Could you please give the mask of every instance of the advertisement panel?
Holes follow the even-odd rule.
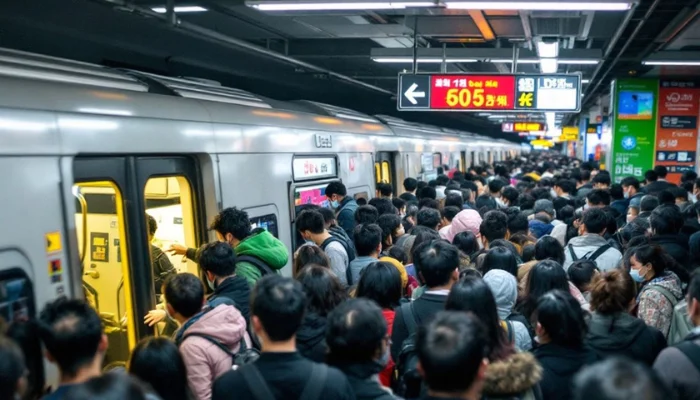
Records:
[[[654,161],[654,147],[656,143],[657,102],[659,81],[654,79],[620,79],[614,83],[614,108],[612,157],[613,167],[611,171],[613,182],[620,182],[624,177],[632,176],[642,180],[644,172],[652,168]]]
[[[669,173],[666,179],[674,183],[679,183],[682,172],[686,170],[694,170],[696,157],[698,118],[700,111],[700,85],[694,82],[682,81],[671,81],[661,80],[659,89],[658,124],[656,140],[654,164],[668,167]]]

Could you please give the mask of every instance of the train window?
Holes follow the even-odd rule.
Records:
[[[380,164],[377,162],[376,161],[374,165],[375,169],[375,179],[376,183],[380,183],[382,182],[381,169]]]
[[[253,217],[250,218],[251,226],[254,229],[261,228],[266,230],[270,232],[274,236],[278,238],[279,236],[278,229],[277,218],[275,214],[268,214],[263,216]]]
[[[389,162],[386,161],[382,161],[381,166],[381,178],[383,183],[391,183],[392,181],[391,174],[391,170]]]
[[[105,358],[105,365],[123,365],[129,359],[129,351],[135,344],[136,336],[133,322],[141,316],[133,315],[133,311],[126,243],[125,220],[120,189],[112,182],[108,181],[77,182],[73,187],[77,200],[75,220],[78,242],[83,269],[83,285],[87,300],[98,312],[102,320],[105,333],[108,337],[110,345]]]

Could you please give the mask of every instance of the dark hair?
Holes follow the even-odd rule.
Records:
[[[353,232],[353,237],[355,246],[358,256],[368,256],[374,252],[376,252],[381,243],[382,243],[383,235],[382,229],[376,224],[362,224],[356,226]]]
[[[496,302],[492,291],[483,279],[475,277],[466,277],[454,285],[450,291],[445,304],[445,309],[449,311],[460,311],[472,313],[485,325],[488,339],[488,357],[490,361],[496,361],[501,360],[513,353],[513,348],[508,342],[507,335],[500,323],[498,315]]]
[[[129,363],[129,372],[151,387],[162,400],[189,400],[189,390],[187,382],[187,371],[182,357],[177,346],[173,341],[163,337],[149,337],[140,341],[133,351]]]
[[[327,357],[328,364],[333,365],[363,364],[373,361],[387,335],[387,323],[380,308],[373,301],[359,298],[349,300],[339,306],[328,315],[325,339],[329,350]]]
[[[504,247],[492,247],[486,254],[484,258],[481,271],[484,275],[490,271],[496,269],[504,270],[517,278],[517,273],[518,267],[515,255],[512,251]]]
[[[499,193],[506,185],[506,183],[502,180],[498,178],[494,178],[488,185],[489,191],[492,193]]]
[[[675,198],[673,194],[670,190],[666,189],[659,192],[658,192],[657,196],[658,196],[660,204],[663,205],[675,205]]]
[[[547,187],[536,187],[538,188],[532,190],[531,193],[535,200],[543,200],[541,199],[551,200],[552,198],[550,191]],[[542,184],[541,180],[540,182],[540,186]]]
[[[403,208],[407,206],[407,202],[404,199],[397,197],[393,198],[392,199],[392,204],[396,209],[400,211]]]
[[[700,302],[700,273],[694,273],[691,279],[687,289],[688,299],[694,299]]]
[[[525,263],[531,261],[535,259],[535,247],[537,247],[533,244],[529,244],[531,245],[527,245],[523,246],[522,255],[522,259],[523,263]]]
[[[652,182],[657,181],[659,177],[657,173],[653,170],[647,170],[644,175],[647,182]]]
[[[640,204],[640,211],[643,212],[650,212],[657,208],[658,207],[660,203],[658,197],[657,197],[653,195],[646,195],[642,197]]]
[[[664,179],[667,175],[668,171],[666,167],[664,166],[655,166],[654,168],[654,172],[656,173],[659,178]]]
[[[236,270],[236,256],[234,250],[228,243],[222,242],[213,242],[205,245],[201,252],[198,264],[204,270],[212,273],[218,277],[227,277],[233,275]]]
[[[372,224],[376,223],[379,216],[379,214],[377,210],[374,206],[370,205],[364,205],[357,208],[354,214],[354,219],[357,224]]]
[[[393,309],[399,306],[399,303],[402,297],[402,283],[401,276],[397,268],[389,262],[376,262],[369,265],[363,270],[358,283],[356,293],[356,297],[362,297],[370,299],[374,301],[383,309]]]
[[[325,195],[330,198],[331,196],[336,195],[343,196],[343,197],[347,195],[347,191],[345,185],[339,181],[333,181],[328,184],[325,190]]]
[[[559,289],[550,291],[541,296],[537,302],[536,317],[537,322],[542,326],[552,343],[567,348],[581,348],[584,343],[584,339],[587,331],[587,327],[583,311],[580,304],[570,293],[567,288],[566,290]]]
[[[509,206],[513,206],[517,204],[517,201],[520,195],[517,189],[511,186],[507,186],[502,189],[502,197],[508,200]]]
[[[613,200],[620,200],[624,198],[624,196],[623,189],[621,185],[617,183],[610,185],[610,187],[609,192],[612,199]]]
[[[481,209],[483,207],[487,207],[491,210],[495,210],[497,207],[497,203],[493,197],[487,194],[482,194],[476,198],[475,206],[477,209]]]
[[[158,228],[157,222],[154,217],[147,213],[145,214],[148,222],[148,232],[150,236],[153,236],[156,232]]]
[[[478,242],[476,236],[470,231],[464,231],[466,232],[461,232],[454,236],[452,244],[454,245],[461,251],[467,255],[470,255],[474,253],[478,250]]]
[[[453,206],[461,209],[463,205],[464,202],[462,197],[461,192],[451,192],[446,194],[444,205],[445,207],[449,206]]]
[[[251,291],[251,315],[259,319],[266,333],[272,341],[285,341],[291,339],[296,333],[302,322],[306,305],[306,296],[300,282],[274,274],[261,277]]]
[[[361,196],[356,198],[356,202],[358,205],[359,206],[363,206],[367,205],[368,202],[366,197],[363,197]]]
[[[409,192],[416,190],[418,185],[418,181],[414,178],[408,177],[410,178],[406,178],[403,182],[404,189]]]
[[[293,263],[293,273],[295,277],[305,266],[313,264],[322,266],[330,269],[330,261],[328,257],[320,247],[313,245],[302,245],[297,251]]]
[[[637,247],[633,250],[631,255],[635,257],[642,265],[651,264],[653,270],[656,276],[662,276],[666,269],[665,252],[660,246],[642,245]]]
[[[336,220],[336,217],[335,213],[332,209],[325,207],[320,207],[316,210],[322,215],[324,219],[324,223],[327,224],[332,222]]]
[[[629,176],[622,179],[621,183],[620,183],[623,188],[626,187],[631,186],[635,188],[638,191],[640,187],[640,184],[638,179],[632,176]]]
[[[576,190],[576,183],[574,180],[566,179],[560,179],[553,185],[560,188],[561,188],[562,191],[567,194],[571,194],[575,192]]]
[[[434,199],[424,198],[419,201],[418,207],[419,209],[428,208],[434,209],[439,211],[440,207],[440,205],[438,201]]]
[[[569,225],[573,222],[575,213],[575,209],[572,205],[567,205],[556,211],[558,212],[557,213],[557,217],[561,222],[562,220],[565,224]]]
[[[398,215],[394,214],[385,214],[380,216],[377,222],[381,232],[381,243],[387,248],[391,245],[393,245],[394,234],[401,225],[401,219]],[[392,238],[392,242],[390,244],[388,238]]]
[[[591,205],[602,205],[606,206],[610,205],[611,200],[609,191],[601,189],[594,189],[589,192],[586,196],[587,201]]]
[[[391,184],[387,183],[380,183],[376,185],[377,189],[380,193],[382,196],[387,197],[391,196],[393,193],[393,188]]]
[[[695,171],[689,170],[685,170],[681,175],[681,182],[695,181],[698,177],[697,173]]]
[[[679,233],[685,222],[682,214],[676,205],[661,205],[652,212],[649,219],[651,228],[655,235],[676,235]]]
[[[454,206],[447,206],[443,208],[442,213],[442,217],[446,219],[451,222],[454,218],[462,209]]]
[[[441,216],[439,211],[435,209],[431,208],[421,208],[418,213],[416,222],[418,226],[422,226],[434,229],[440,224]]]
[[[572,263],[567,270],[567,274],[570,280],[581,292],[585,292],[587,288],[591,284],[596,271],[599,271],[595,262],[588,260],[577,260]]]
[[[594,177],[592,181],[594,184],[597,183],[602,184],[608,186],[611,184],[611,180],[610,175],[599,173]]]
[[[569,290],[569,286],[566,273],[562,267],[558,262],[551,260],[539,261],[530,271],[526,285],[525,292],[525,297],[521,303],[520,311],[529,321],[536,308],[538,300],[546,293],[553,289],[564,290]]]
[[[392,246],[387,253],[389,257],[393,258],[401,263],[401,264],[406,265],[408,262],[408,255],[406,251],[401,247],[397,246]]]
[[[583,182],[588,181],[591,179],[591,170],[589,169],[584,169],[582,168],[580,176],[579,182]]]
[[[606,229],[608,225],[608,217],[606,213],[602,209],[592,208],[594,209],[589,209],[584,212],[582,222],[585,228],[588,233],[598,234],[602,234]]]
[[[368,204],[374,206],[377,210],[379,216],[386,214],[397,214],[397,211],[393,205],[392,201],[387,198],[376,198],[369,200]]]
[[[40,336],[39,324],[34,320],[23,320],[19,319],[12,322],[9,326],[6,333],[7,337],[15,342],[20,348],[28,371],[27,380],[27,388],[24,398],[28,400],[41,398],[45,392],[45,379],[43,359],[43,351]],[[6,359],[5,356],[0,356],[0,359]]]
[[[439,174],[436,179],[439,185],[445,186],[449,181],[450,180],[448,176],[443,174]]]
[[[102,322],[96,311],[84,301],[76,299],[68,299],[63,297],[47,304],[41,313],[38,320],[40,335],[46,349],[58,365],[62,373],[68,376],[75,376],[80,368],[93,362],[103,335]]]
[[[300,232],[309,231],[314,234],[322,234],[325,230],[325,222],[323,217],[321,213],[317,211],[313,210],[305,210],[297,215],[295,222],[296,229]]]
[[[525,233],[529,231],[529,222],[527,216],[523,213],[520,212],[508,219],[508,229],[512,235],[518,233]]]
[[[345,291],[337,276],[329,269],[316,265],[310,265],[303,268],[296,277],[303,289],[306,296],[306,310],[319,316],[324,317],[337,306],[341,303],[346,300],[347,296]]]
[[[418,195],[417,197],[422,200],[423,199],[431,199],[435,200],[437,197],[437,193],[434,187],[428,186],[426,186],[418,191]]]
[[[601,273],[601,278],[592,286],[590,302],[591,310],[603,314],[614,314],[620,312],[627,312],[630,304],[635,299],[637,294],[636,285],[626,270],[622,269],[615,269]]]
[[[626,358],[618,357],[613,357],[587,367],[577,374],[573,381],[573,388],[574,400],[587,400],[591,399],[604,400],[637,399],[668,399],[673,398],[665,386],[656,374],[651,371],[649,367]]]
[[[674,198],[679,199],[683,199],[684,201],[688,201],[688,192],[685,188],[681,187],[670,187],[670,188],[666,190],[670,191],[673,194]]]
[[[533,196],[526,194],[524,194],[520,196],[519,201],[519,207],[523,210],[530,210],[534,209],[534,207],[536,200]]]
[[[238,240],[241,241],[250,236],[252,228],[247,212],[240,210],[235,207],[228,207],[221,211],[214,219],[209,228],[224,236],[229,233]]]
[[[23,354],[19,346],[12,340],[0,334],[0,398],[5,399],[13,399],[18,388],[18,383],[25,373],[25,362]]]
[[[534,256],[536,260],[541,261],[548,260],[552,260],[562,265],[563,265],[565,258],[564,248],[563,247],[558,240],[551,236],[543,236],[535,243],[535,252]]]
[[[190,273],[179,273],[171,276],[167,278],[164,284],[165,288],[164,294],[166,302],[178,313],[184,317],[189,318],[201,311],[205,293],[204,287],[200,279],[196,276]]]
[[[71,387],[63,398],[74,400],[146,400],[147,398],[145,389],[138,380],[126,374],[114,373],[110,373],[97,377],[93,378],[84,383]]]
[[[440,239],[422,243],[417,248],[414,243],[413,260],[423,280],[428,288],[443,286],[449,282],[451,277],[454,272],[460,265],[459,251],[456,247]],[[419,243],[417,237],[415,243]]]
[[[416,345],[418,356],[423,372],[424,380],[429,390],[446,393],[461,393],[469,389],[477,377],[478,372],[483,360],[487,355],[489,342],[486,329],[476,316],[467,313],[459,312],[441,311],[430,322],[419,327],[416,340]]]
[[[499,239],[505,239],[508,228],[508,222],[506,214],[500,211],[494,210],[488,212],[485,214],[480,226],[480,233],[490,242]]]

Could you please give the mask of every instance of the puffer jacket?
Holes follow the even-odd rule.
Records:
[[[241,314],[234,306],[227,304],[220,304],[212,308],[208,307],[185,323],[176,334],[176,339],[187,370],[187,377],[189,386],[197,400],[209,400],[211,396],[211,389],[215,379],[232,369],[232,355],[224,352],[215,344],[204,338],[196,336],[188,336],[194,334],[205,335],[214,339],[228,348],[232,354],[239,351],[241,341],[245,340],[247,347],[251,348],[251,342],[246,332],[246,325],[245,320]]]
[[[495,361],[490,363],[486,372],[482,394],[482,400],[542,399],[542,395],[539,387],[539,383],[542,379],[543,369],[535,358],[533,354],[528,352],[516,353],[504,360]]]
[[[252,256],[261,260],[274,270],[280,270],[286,265],[289,259],[289,252],[286,245],[267,231],[263,230],[253,234],[242,241],[234,249],[236,256]],[[236,262],[236,275],[244,277],[252,287],[256,281],[260,279],[262,275],[258,268],[253,264],[246,262]]]
[[[577,259],[581,259],[586,255],[590,256],[600,247],[608,244],[607,240],[601,236],[596,234],[585,234],[585,235],[572,238],[564,249],[565,254],[564,269],[568,271],[569,266],[574,262],[571,254],[570,247],[572,247]],[[596,258],[595,262],[602,272],[617,268],[618,265],[622,259],[622,254],[616,248],[612,247]]]
[[[585,366],[595,363],[598,359],[596,354],[590,347],[584,346],[578,349],[564,347],[551,343],[540,346],[534,350],[534,354],[541,365],[543,369],[543,378],[540,386],[542,390],[544,400],[561,400],[573,398],[572,383],[574,376]]]
[[[638,304],[637,316],[640,318],[649,326],[657,328],[667,339],[670,329],[674,306],[670,299],[659,291],[654,289],[654,287],[662,287],[675,296],[677,301],[682,300],[683,295],[681,286],[681,282],[677,275],[670,271],[665,271],[663,275],[654,278],[643,285],[637,298],[637,306]]]
[[[600,358],[615,356],[624,356],[636,361],[642,362],[651,367],[657,356],[666,346],[666,340],[658,329],[648,326],[640,319],[634,317],[627,313],[618,313],[607,315],[594,312],[588,324],[589,328],[587,338],[588,343]]]
[[[503,270],[498,270],[494,269],[485,274],[483,278],[484,282],[489,286],[495,298],[499,317],[500,320],[507,320],[513,311],[517,298],[518,292],[516,279],[509,273]],[[510,321],[513,328],[515,345],[519,350],[526,351],[532,349],[532,339],[527,327],[523,323],[516,321]]]

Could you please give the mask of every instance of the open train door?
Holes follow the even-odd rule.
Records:
[[[396,171],[396,164],[394,160],[395,153],[389,152],[377,152],[375,160],[375,183],[388,183],[392,185],[393,193],[397,194]]]

